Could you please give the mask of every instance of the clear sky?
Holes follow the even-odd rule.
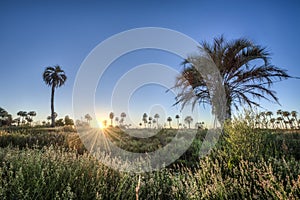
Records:
[[[82,62],[93,48],[101,42],[113,35],[126,30],[141,27],[160,27],[172,29],[183,33],[198,41],[206,40],[210,42],[213,37],[224,34],[227,39],[246,37],[263,46],[267,46],[272,53],[272,64],[287,69],[292,76],[300,76],[299,52],[300,36],[300,1],[216,1],[212,0],[186,1],[76,1],[13,1],[6,1],[0,1],[0,97],[0,106],[4,108],[15,117],[17,112],[21,110],[28,111],[33,110],[37,112],[37,119],[44,120],[50,114],[50,88],[45,85],[42,79],[42,74],[45,67],[59,64],[65,71],[68,77],[67,83],[56,91],[55,102],[55,108],[60,118],[72,113],[72,91],[76,74]],[[276,90],[282,106],[262,101],[262,105],[267,109],[274,111],[278,109],[300,111],[300,103],[299,80],[288,80],[274,85],[273,89]],[[121,58],[113,64],[117,66],[124,66],[125,71],[140,64],[152,62],[167,64],[178,70],[180,66],[180,59],[170,55],[152,51],[143,51],[129,54],[127,58]],[[116,67],[112,67],[106,78],[99,83],[95,98],[97,103],[96,107],[103,119],[111,110],[105,108],[105,94],[113,84],[125,72]],[[148,85],[143,89],[137,90],[129,104],[132,107],[136,107],[140,115],[151,110],[148,104],[144,102],[141,96],[148,98],[146,92]],[[158,86],[151,86],[156,90],[149,98],[160,97],[159,91],[163,92],[165,89]],[[171,112],[167,114],[172,116],[177,112],[175,108],[171,108]],[[166,102],[171,102],[172,95],[168,93]]]

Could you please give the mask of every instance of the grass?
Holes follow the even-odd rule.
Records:
[[[283,133],[279,131],[256,129],[249,122],[239,118],[226,125],[224,129],[224,134],[217,145],[210,154],[201,159],[196,156],[205,132],[200,131],[188,151],[173,165],[158,171],[139,174],[135,174],[115,171],[101,163],[85,152],[76,134],[68,132],[49,132],[27,130],[1,131],[0,142],[0,199],[136,199],[135,189],[140,175],[141,183],[138,193],[140,199],[300,199],[300,171],[299,154],[300,134],[296,132]],[[125,134],[121,134],[113,141],[119,145],[127,145],[128,150],[145,152],[151,150],[149,148],[153,142],[152,148],[158,148],[166,143],[175,133],[171,130],[164,130],[147,141],[137,140]],[[148,146],[142,146],[141,142],[149,142]]]

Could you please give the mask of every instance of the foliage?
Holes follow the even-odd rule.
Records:
[[[237,110],[240,105],[246,104],[250,106],[260,106],[260,103],[254,99],[263,99],[278,102],[275,91],[271,91],[271,87],[274,82],[290,78],[286,71],[270,64],[270,54],[265,48],[255,44],[250,40],[242,38],[231,41],[226,41],[222,35],[221,37],[215,38],[212,45],[206,42],[202,42],[199,48],[200,52],[196,55],[188,57],[183,63],[184,67],[182,74],[178,76],[174,88],[181,89],[176,98],[176,104],[181,103],[183,107],[188,103],[192,103],[193,107],[198,103],[208,103],[214,106],[219,105],[220,97],[215,97],[224,93],[225,98],[222,102],[226,108],[226,119],[231,118],[231,107],[234,106]],[[214,111],[220,116],[224,111],[217,107],[213,107]]]
[[[300,199],[300,171],[299,154],[300,134],[296,131],[291,133],[265,129],[256,129],[255,124],[255,116],[250,113],[245,116],[238,117],[225,125],[224,132],[215,149],[208,155],[201,159],[197,159],[197,150],[206,134],[205,130],[199,130],[197,137],[186,154],[181,157],[177,163],[177,167],[171,167],[149,173],[135,174],[114,171],[83,151],[79,155],[80,141],[75,133],[65,133],[57,131],[39,130],[30,128],[19,130],[1,131],[0,166],[0,199],[7,199],[135,199],[135,189],[140,175],[141,183],[138,193],[140,199]],[[132,151],[142,150],[137,147],[142,147],[145,152],[152,145],[146,146],[141,145],[142,141],[137,140],[119,131],[119,136],[125,140],[129,139],[127,145],[119,142],[111,136],[110,138],[123,148]],[[164,129],[157,135],[146,142],[157,144],[167,143],[170,138],[174,137],[175,130]],[[40,145],[34,146],[30,139],[36,135]],[[193,166],[186,164],[187,160]]]

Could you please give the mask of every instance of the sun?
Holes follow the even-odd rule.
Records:
[[[103,126],[102,122],[99,122],[98,125],[100,129],[105,129],[104,124]]]

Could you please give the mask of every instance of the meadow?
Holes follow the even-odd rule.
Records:
[[[116,171],[104,165],[87,152],[77,133],[69,129],[59,129],[55,130],[32,128],[4,128],[0,130],[0,199],[136,199],[138,194],[138,199],[300,199],[300,137],[299,130],[266,129],[258,128],[248,117],[239,117],[226,124],[220,139],[209,155],[199,159],[199,150],[207,130],[198,130],[197,135],[189,149],[174,163],[161,170],[139,174]],[[117,129],[113,129],[116,135],[108,135],[109,139],[122,148],[134,152],[144,152],[153,151],[167,144],[176,134],[176,129],[163,129],[156,135],[147,140],[139,139],[130,136]],[[140,186],[136,189],[140,178]]]

